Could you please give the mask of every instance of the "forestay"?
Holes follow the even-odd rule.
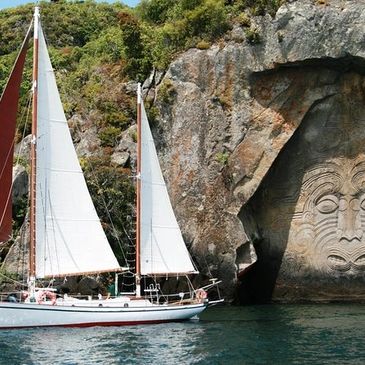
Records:
[[[170,200],[166,186],[160,167],[156,150],[143,103],[142,98],[139,98],[141,102],[141,249],[141,275],[154,274],[185,273],[197,273],[183,239]]]
[[[85,182],[72,141],[62,106],[42,30],[39,26],[39,56],[38,95],[37,146],[37,164],[36,169],[37,175],[36,198],[36,274],[38,278],[107,271],[118,270],[119,265],[110,247],[97,215]]]

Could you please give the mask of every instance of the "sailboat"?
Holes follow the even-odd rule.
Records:
[[[106,326],[157,323],[171,321],[187,320],[196,317],[212,303],[207,296],[207,290],[220,283],[215,279],[205,287],[178,294],[176,298],[161,301],[158,284],[143,288],[141,281],[142,276],[185,276],[198,273],[186,247],[173,211],[159,163],[143,102],[141,87],[138,85],[137,106],[138,153],[137,164],[137,215],[135,284],[136,290],[131,294],[107,298],[102,297],[82,299],[66,295],[60,295],[51,287],[36,287],[42,279],[97,274],[105,272],[123,272],[108,242],[93,204],[74,148],[62,106],[41,25],[39,7],[35,7],[33,22],[30,26],[11,74],[0,101],[1,150],[0,155],[1,170],[0,229],[0,240],[6,240],[11,231],[11,169],[17,105],[21,76],[31,30],[34,28],[33,89],[30,191],[30,227],[29,268],[27,288],[18,300],[0,301],[0,328],[44,327],[49,326],[83,327],[100,325]]]

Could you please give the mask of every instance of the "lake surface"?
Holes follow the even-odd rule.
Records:
[[[210,308],[201,317],[199,321],[144,326],[74,329],[66,329],[58,328],[0,331],[0,364],[163,364],[281,364],[309,364],[313,365],[324,364],[338,365],[355,364],[365,364],[365,305],[356,305],[352,304],[332,305],[276,305]]]

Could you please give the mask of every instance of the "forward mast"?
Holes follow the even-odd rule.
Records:
[[[30,242],[29,265],[29,281],[34,283],[36,272],[35,266],[36,252],[36,175],[37,147],[36,143],[37,139],[37,129],[38,107],[38,66],[39,62],[38,58],[39,50],[39,7],[35,7],[34,18],[33,63],[33,91],[32,114],[32,130],[31,153],[31,162],[30,185]]]

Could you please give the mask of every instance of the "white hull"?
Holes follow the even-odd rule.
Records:
[[[116,326],[140,324],[158,323],[191,319],[201,313],[207,307],[208,302],[195,304],[161,305],[152,305],[149,301],[142,300],[128,307],[124,307],[124,304],[115,302],[111,301],[95,301],[96,304],[86,301],[76,304],[67,303],[52,305],[48,304],[0,302],[0,328],[4,329],[32,327],[47,327],[52,326],[75,327],[104,326]]]

